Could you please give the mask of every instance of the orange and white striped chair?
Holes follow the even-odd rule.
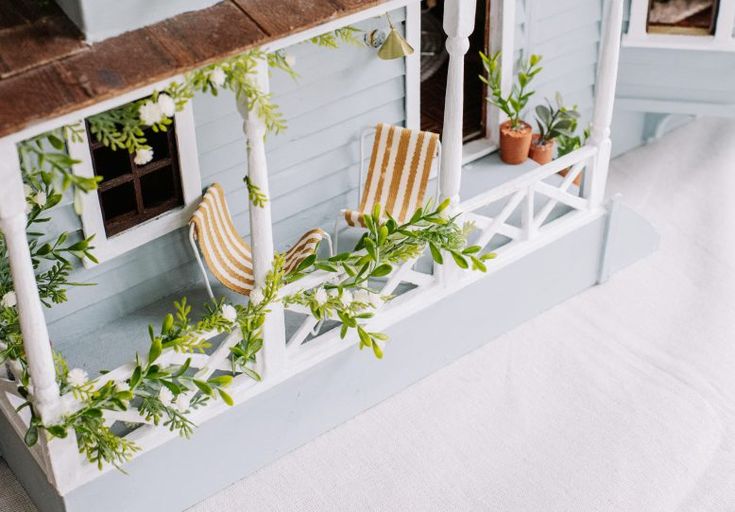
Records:
[[[419,207],[423,206],[429,177],[440,153],[439,134],[421,131],[379,123],[374,130],[368,130],[362,134],[360,144],[360,172],[359,181],[362,186],[365,157],[365,138],[374,131],[373,145],[365,185],[358,189],[359,201],[358,210],[346,209],[340,211],[335,227],[334,233],[335,247],[338,241],[339,225],[342,220],[350,227],[365,227],[364,216],[372,211],[374,205],[379,203],[383,209],[399,222],[407,221]]]
[[[208,188],[190,221],[190,242],[205,280],[206,287],[210,298],[214,297],[203,262],[197,248],[198,243],[207,265],[214,276],[227,288],[242,295],[248,296],[255,286],[251,248],[240,236],[235,229],[222,187],[216,183]],[[329,245],[330,257],[332,253],[331,239],[327,233],[317,228],[307,232],[286,252],[284,270],[287,274],[293,272],[304,259],[316,252],[321,241],[326,239]]]

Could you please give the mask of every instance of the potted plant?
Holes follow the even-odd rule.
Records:
[[[515,80],[508,95],[504,96],[501,90],[501,75],[499,63],[500,51],[490,56],[480,52],[481,59],[488,77],[480,76],[481,80],[487,85],[490,95],[485,99],[493,105],[500,109],[509,119],[500,125],[500,157],[507,164],[520,164],[528,158],[532,135],[532,127],[521,118],[523,111],[534,92],[527,89],[532,80],[542,69],[539,64],[542,58],[540,55],[532,55],[525,61],[521,61]]]
[[[577,134],[578,122],[578,116],[571,119],[572,123],[568,130],[565,131],[569,133],[560,134],[557,138],[557,145],[558,149],[557,153],[557,157],[560,157],[570,153],[582,147],[590,136],[590,128],[588,127],[584,129],[581,135]],[[581,182],[582,172],[575,178],[574,183],[576,186],[580,186]],[[559,175],[566,176],[569,171],[569,167],[559,172]],[[576,111],[577,107],[575,106],[571,108]]]
[[[540,164],[549,163],[553,158],[555,140],[559,137],[573,137],[571,129],[579,117],[576,107],[569,109],[564,107],[561,95],[556,93],[556,107],[547,99],[545,104],[536,105],[536,120],[539,132],[533,135],[529,155],[533,160]]]

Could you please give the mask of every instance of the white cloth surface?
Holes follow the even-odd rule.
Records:
[[[613,161],[609,188],[653,222],[663,237],[659,252],[616,275],[612,279],[535,318],[198,505],[188,512],[293,511],[434,511],[727,512],[735,511],[735,207],[734,200],[735,122],[705,119],[684,127],[657,142]],[[0,465],[0,511],[32,511],[5,468]]]

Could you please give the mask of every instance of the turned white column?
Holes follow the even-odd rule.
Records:
[[[605,18],[599,58],[596,85],[594,110],[591,135],[588,143],[598,147],[598,153],[589,176],[585,176],[584,183],[584,196],[590,199],[590,206],[595,207],[600,206],[604,199],[611,151],[610,128],[612,121],[618,70],[621,33],[623,17],[623,0],[608,0],[605,4],[607,10]]]
[[[442,154],[439,185],[440,199],[450,198],[453,207],[458,206],[461,178],[463,134],[464,59],[469,47],[469,35],[473,32],[475,17],[475,0],[446,0],[444,4],[443,28],[447,35],[446,47],[449,55],[449,60],[442,137]]]
[[[59,402],[59,389],[56,382],[55,367],[42,305],[40,300],[26,234],[25,197],[16,145],[5,140],[0,148],[0,229],[5,237],[14,290],[16,294],[20,325],[33,388],[34,404],[37,411],[44,421],[51,423],[56,419]]]
[[[33,389],[33,406],[45,424],[51,425],[57,422],[61,415],[61,405],[53,357],[42,305],[40,300],[26,234],[25,196],[16,145],[6,140],[0,144],[0,229],[5,239],[13,284],[16,295],[20,326]],[[43,435],[38,441],[49,481],[61,491],[75,478],[79,460],[75,437],[71,435],[64,439],[54,439],[48,442]]]
[[[244,120],[244,130],[246,138],[248,157],[248,175],[251,183],[259,188],[268,199],[264,206],[257,206],[250,202],[249,207],[254,275],[256,286],[260,287],[264,284],[267,273],[272,269],[274,249],[267,165],[265,147],[266,126],[255,111],[250,110],[247,100],[243,95],[238,101],[238,109]],[[286,354],[284,312],[281,304],[275,303],[270,305],[264,326],[263,369],[265,378],[278,372],[285,366]],[[261,61],[258,66],[255,80],[262,93],[268,93],[269,87],[267,61]]]

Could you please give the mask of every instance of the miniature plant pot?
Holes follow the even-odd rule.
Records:
[[[543,165],[552,161],[555,144],[554,140],[547,141],[541,144],[537,144],[540,138],[540,134],[533,134],[532,141],[529,152],[529,157],[538,163]]]
[[[503,162],[514,165],[523,163],[528,158],[532,136],[532,127],[523,121],[520,129],[513,129],[509,120],[500,125],[500,155]]]

